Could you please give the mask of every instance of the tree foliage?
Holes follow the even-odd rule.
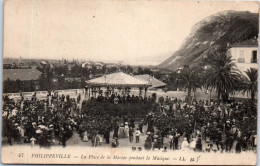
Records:
[[[247,76],[245,78],[244,76],[244,81],[242,87],[244,92],[247,92],[251,94],[251,100],[255,100],[255,92],[256,94],[258,87],[257,89],[258,85],[258,70],[254,68],[250,68],[249,70],[248,68],[246,72],[245,70],[245,72]]]
[[[201,87],[202,83],[201,80],[201,76],[202,78],[200,71],[202,70],[198,67],[195,67],[191,68],[188,66],[181,71],[181,72],[178,77],[178,84],[182,86],[187,89],[187,97],[189,105],[191,102],[191,90],[196,91],[196,89]]]
[[[225,52],[218,52],[211,54],[206,60],[206,64],[210,67],[206,70],[205,75],[205,87],[207,88],[212,87],[210,88],[216,89],[218,96],[218,102],[220,102],[220,97],[224,101],[228,100],[230,92],[238,90],[237,89],[237,84],[241,83],[241,74],[237,68],[231,57],[232,56],[227,56]]]

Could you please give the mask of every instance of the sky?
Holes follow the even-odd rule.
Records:
[[[159,0],[65,0],[6,0],[4,10],[4,58],[13,58],[52,59],[75,59],[89,61],[99,61],[109,63],[117,63],[123,60],[123,64],[138,65],[157,65],[172,55],[182,44],[191,31],[192,26],[203,19],[218,12],[227,10],[248,11],[258,14],[259,6],[258,2],[221,2],[191,1]]]

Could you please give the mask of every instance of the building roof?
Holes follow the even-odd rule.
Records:
[[[115,72],[117,73],[107,74],[109,75],[104,75],[100,77],[90,80],[86,81],[87,85],[94,86],[100,86],[107,87],[105,86],[114,87],[147,87],[151,86],[151,83],[148,82],[143,80],[138,79],[130,75],[126,74],[122,72]]]
[[[241,42],[236,43],[230,46],[233,47],[258,47],[258,39],[255,37]]]
[[[34,68],[32,69],[3,69],[3,79],[6,80],[9,78],[11,80],[16,80],[18,79],[22,81],[35,80],[36,80],[40,77],[41,73],[40,71]]]
[[[49,64],[45,61],[40,61],[41,64],[45,65]]]
[[[94,64],[97,66],[103,66],[103,64],[98,62]]]
[[[167,86],[165,85],[168,85],[163,82],[159,80],[154,77],[147,74],[143,74],[145,75],[136,75],[133,77],[140,79],[151,83],[152,84],[152,88],[157,88]]]
[[[90,66],[92,64],[89,62],[84,62],[82,65],[83,68],[87,66]]]

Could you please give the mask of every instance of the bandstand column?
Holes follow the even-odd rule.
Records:
[[[94,97],[94,92],[95,90],[93,86],[91,89],[91,98]]]
[[[145,92],[144,97],[147,97],[147,93],[148,89],[149,88],[145,87]]]
[[[88,89],[90,88],[86,87],[85,86],[84,95],[85,101],[87,99],[88,95]]]
[[[114,94],[114,87],[112,87],[111,94]]]
[[[98,95],[101,95],[101,87],[98,87]],[[102,93],[103,93],[103,92],[102,91]]]
[[[139,87],[139,96],[142,96],[142,91],[143,87]]]
[[[124,89],[124,96],[128,96],[127,95],[128,88],[126,86]]]
[[[94,97],[96,98],[97,89],[98,88],[94,87]]]
[[[91,91],[90,93],[91,89],[89,86],[88,91],[88,99],[90,99],[90,95]]]
[[[121,88],[121,95],[124,96],[124,88]]]
[[[105,92],[105,96],[106,98],[109,97],[109,87],[107,87]]]

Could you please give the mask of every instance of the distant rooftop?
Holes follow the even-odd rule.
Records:
[[[16,80],[18,79],[22,81],[36,80],[40,77],[41,73],[40,71],[34,68],[30,69],[3,69],[3,80],[7,80],[9,78],[11,80]]]
[[[164,86],[168,85],[163,82],[159,80],[154,77],[147,74],[143,74],[145,75],[135,75],[134,77],[139,79],[142,80],[149,82],[152,84],[152,88],[166,87]]]
[[[230,46],[233,47],[258,47],[258,38],[255,37],[241,42],[236,43]]]

